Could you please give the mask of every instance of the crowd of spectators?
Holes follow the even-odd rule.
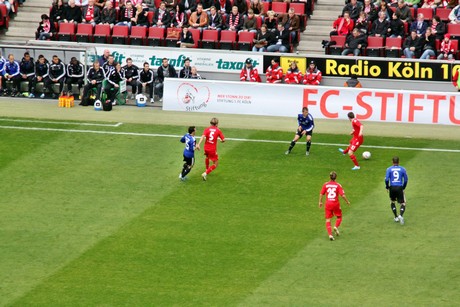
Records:
[[[346,36],[341,54],[359,56],[365,51],[370,37],[395,38],[401,38],[401,56],[408,58],[435,59],[456,59],[457,46],[448,32],[448,24],[460,23],[460,6],[457,0],[446,1],[440,0],[406,0],[380,1],[364,0],[363,2],[355,0],[347,0],[341,15],[333,23],[333,29],[330,33],[331,41],[333,36]],[[448,17],[443,20],[436,14],[436,9],[445,8],[451,9]],[[422,13],[429,13],[429,19]]]

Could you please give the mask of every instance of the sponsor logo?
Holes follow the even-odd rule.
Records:
[[[182,106],[184,106],[186,111],[197,111],[201,109],[206,108],[210,100],[211,93],[209,88],[207,86],[203,86],[199,88],[192,84],[187,82],[180,84],[177,90],[177,97],[178,103]]]

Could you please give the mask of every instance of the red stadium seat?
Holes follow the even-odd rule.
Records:
[[[271,8],[271,2],[262,2],[264,9],[264,10],[265,16],[266,14]]]
[[[379,57],[382,56],[384,45],[384,41],[383,37],[377,37],[369,36],[368,39],[368,45],[366,49],[366,55],[375,57]]]
[[[424,16],[424,20],[431,21],[431,20],[433,17],[433,9],[431,8],[418,8],[417,11],[417,15],[419,14],[423,14]]]
[[[394,38],[388,37],[386,38],[385,49],[385,56],[388,57],[400,57],[401,53],[402,45],[402,38]]]
[[[130,44],[133,45],[144,45],[146,37],[147,37],[147,27],[139,26],[133,26],[131,29],[130,40]]]
[[[238,39],[237,46],[238,44],[238,49],[244,51],[250,51],[252,50],[253,42],[255,35],[255,33],[253,32],[240,32],[238,35]]]
[[[335,44],[329,47],[327,47],[326,52],[327,54],[336,55],[341,55],[346,39],[346,36],[342,36],[334,35],[330,37],[330,42],[335,42]]]
[[[94,33],[94,42],[97,43],[103,43],[105,44],[110,43],[110,38],[111,32],[110,25],[98,24],[95,26]]]
[[[289,8],[293,8],[296,14],[301,15],[305,15],[305,3],[297,2],[295,3],[290,3]]]
[[[286,2],[272,2],[272,9],[275,13],[282,14],[287,13],[288,7],[288,3]]]
[[[209,30],[204,30],[202,34],[203,36],[201,42],[202,49],[203,48],[212,49],[216,49],[218,46],[219,37],[218,36],[219,32],[216,30],[211,30],[207,29]]]
[[[236,41],[236,32],[234,31],[226,30],[222,30],[221,32],[220,45],[220,49],[223,49],[230,50],[234,49]]]
[[[460,24],[448,24],[447,27],[447,33],[449,33],[453,38],[460,37]]]
[[[194,43],[194,47],[192,48],[198,48],[201,38],[201,31],[199,29],[189,28],[189,32],[191,32],[193,37]]]
[[[3,28],[8,29],[9,25],[9,22],[10,18],[8,14],[6,5],[2,4],[0,4],[0,11],[1,15],[0,22],[0,28]]]
[[[74,41],[75,29],[75,24],[73,23],[61,23],[59,26],[58,34],[57,35],[57,39],[60,41]]]
[[[79,23],[77,26],[76,39],[77,42],[92,42],[93,38],[93,31],[94,29],[92,24],[83,23]]]
[[[439,16],[442,21],[444,21],[444,22],[449,20],[449,15],[451,11],[451,9],[447,8],[437,8],[436,11],[436,15]]]
[[[112,39],[111,43],[114,44],[127,44],[129,39],[129,27],[125,26],[119,26],[115,25],[112,30]]]
[[[147,17],[149,24],[150,25],[152,25],[153,21],[154,12],[153,11],[149,11]]]
[[[175,31],[180,34],[182,31],[182,29],[181,28],[173,27],[172,28],[168,28],[166,34],[167,32],[165,39],[165,45],[168,47],[176,47],[178,46],[177,41],[178,43],[178,38],[176,38],[168,37],[168,33],[172,33],[170,32]]]
[[[156,27],[151,27],[149,28],[148,37],[148,44],[154,46],[164,46],[165,34],[165,30],[164,28]]]

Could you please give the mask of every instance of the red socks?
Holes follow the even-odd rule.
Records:
[[[211,173],[215,168],[216,170],[216,165],[212,164],[214,165],[212,165],[206,169],[206,174],[207,174]]]
[[[355,166],[359,166],[358,162],[357,161],[356,157],[353,153],[351,156],[350,154],[350,157],[353,162]]]
[[[338,216],[335,224],[335,228],[336,226],[338,228],[340,225],[342,221],[342,217],[340,216],[339,218]]]
[[[205,158],[205,164],[207,170],[209,167],[209,158]]]
[[[330,222],[326,222],[326,228],[329,236],[333,234],[332,233],[331,222],[329,221]]]

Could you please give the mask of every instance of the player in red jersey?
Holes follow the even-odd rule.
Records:
[[[337,177],[335,170],[330,173],[330,181],[325,183],[322,188],[320,193],[319,200],[319,208],[322,208],[323,204],[323,197],[326,193],[325,215],[326,221],[326,227],[330,240],[332,241],[336,240],[332,234],[331,222],[331,218],[335,216],[337,218],[335,223],[334,230],[336,237],[340,235],[339,229],[338,229],[342,221],[342,211],[340,205],[339,199],[339,195],[345,200],[348,205],[350,204],[341,185],[335,181]]]
[[[217,168],[218,164],[217,143],[219,137],[221,142],[225,142],[225,138],[222,132],[218,127],[218,118],[212,118],[210,122],[211,126],[205,129],[201,138],[196,148],[199,150],[201,144],[205,139],[204,150],[204,155],[206,156],[205,160],[206,170],[202,175],[203,180],[206,181],[207,179],[207,175]],[[210,159],[213,163],[210,167]]]
[[[339,151],[343,154],[348,154],[353,162],[355,166],[351,169],[353,170],[357,170],[361,169],[356,158],[355,154],[354,154],[357,150],[362,144],[364,140],[363,131],[364,128],[361,122],[355,118],[355,116],[353,112],[349,112],[348,115],[349,120],[351,121],[353,130],[350,134],[354,136],[353,137],[350,141],[350,145],[344,150],[340,148],[339,147]]]

